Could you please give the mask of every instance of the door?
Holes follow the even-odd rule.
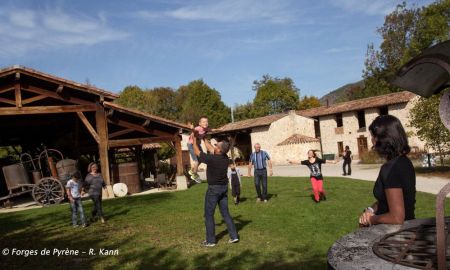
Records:
[[[360,159],[362,155],[368,151],[368,148],[367,137],[362,136],[358,138],[357,139],[358,151],[359,157]]]
[[[338,150],[338,156],[341,156],[344,151],[343,142],[337,142]]]

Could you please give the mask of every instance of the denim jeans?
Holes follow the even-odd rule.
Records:
[[[102,203],[102,196],[100,195],[91,195],[90,198],[92,199],[93,203],[92,217],[96,217],[97,216],[101,218],[102,216],[103,218]]]
[[[267,170],[265,169],[255,169],[254,174],[255,187],[257,194],[258,198],[259,198],[262,200],[266,200],[267,198]],[[262,194],[261,191],[261,183],[262,185]]]
[[[73,225],[77,225],[77,212],[79,213],[81,224],[85,224],[85,218],[81,200],[81,198],[75,198],[74,197],[73,202],[70,203],[71,207],[72,219],[72,223]]]
[[[343,173],[346,174],[351,175],[351,160],[345,160],[344,158],[343,167]],[[348,164],[348,172],[346,172],[346,167]]]
[[[215,227],[214,214],[216,206],[219,205],[219,209],[222,216],[225,222],[231,239],[237,239],[238,237],[235,225],[229,212],[228,205],[228,185],[209,185],[207,191],[205,195],[205,205],[204,212],[206,231],[206,241],[209,243],[216,243],[215,231]]]

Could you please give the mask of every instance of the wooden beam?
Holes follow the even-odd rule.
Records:
[[[118,119],[113,119],[115,120],[108,119],[108,122],[116,125],[131,129],[151,135],[158,136],[174,136],[175,134],[170,133],[162,131],[151,129],[146,129],[146,128],[142,126],[137,124],[131,123],[130,122]]]
[[[109,140],[109,146],[110,148],[123,147],[141,145],[148,143],[163,142],[169,142],[174,140],[174,136],[163,136],[159,137],[153,137],[141,138],[127,139]]]
[[[0,108],[0,115],[20,115],[37,114],[41,114],[64,113],[78,112],[87,111],[95,111],[95,105],[67,105],[63,106],[46,106],[24,107],[19,108],[15,107],[9,107]]]
[[[175,147],[176,151],[177,172],[178,177],[179,176],[182,176],[184,173],[183,162],[182,157],[182,153],[181,140],[177,135],[176,139],[177,138],[174,142]]]
[[[28,104],[33,102],[47,98],[49,96],[43,95],[39,95],[37,96],[23,100],[22,101],[22,105]]]
[[[150,124],[151,121],[148,119],[146,120],[145,121],[142,125],[143,127],[147,128]]]
[[[15,92],[15,102],[16,107],[20,108],[22,107],[22,103],[21,92],[20,82],[16,82],[14,86]],[[17,79],[17,74],[21,75],[19,74],[21,73],[16,73],[16,77]],[[20,79],[20,76],[19,77]]]
[[[21,76],[19,72],[16,72],[15,75],[15,80],[18,81],[19,81]]]
[[[54,92],[30,85],[26,87],[22,87],[22,90],[34,93],[46,95],[50,97],[55,99],[60,100],[67,102],[71,102],[82,105],[91,105],[94,103],[77,98],[71,97],[68,99],[66,99],[60,96],[55,92]]]
[[[99,137],[99,156],[100,160],[101,172],[107,186],[108,192],[108,197],[114,197],[112,192],[110,174],[109,166],[108,143],[108,131],[106,114],[104,108],[101,104],[97,103],[96,106],[96,112],[95,116],[96,122],[96,127],[97,133]]]
[[[100,141],[99,137],[97,133],[88,120],[83,113],[84,112],[77,112],[77,114],[79,118],[97,143],[98,145],[100,142]]]
[[[14,105],[16,105],[16,102],[14,100],[10,100],[5,98],[0,98],[0,102],[3,103]]]
[[[7,92],[12,91],[15,89],[13,88],[15,87],[11,86],[6,87],[8,88],[0,89],[0,94]]]
[[[60,95],[62,94],[64,87],[63,85],[59,85],[56,91],[57,94]]]
[[[133,129],[125,129],[123,130],[117,131],[108,135],[109,140],[110,139],[123,135],[136,131]]]

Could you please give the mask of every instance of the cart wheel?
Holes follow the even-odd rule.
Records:
[[[44,206],[54,204],[59,204],[64,198],[65,191],[63,186],[60,181],[54,178],[50,177],[47,177],[40,179],[38,183],[33,187],[32,194],[34,200],[38,203]]]

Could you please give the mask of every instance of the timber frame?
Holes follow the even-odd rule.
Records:
[[[138,111],[129,109],[113,103],[118,95],[90,85],[81,84],[21,66],[14,66],[8,68],[0,69],[0,131],[0,146],[16,146],[20,145],[23,152],[30,151],[43,144],[53,148],[59,148],[66,156],[76,159],[82,155],[87,154],[97,156],[100,163],[100,168],[107,185],[111,190],[110,163],[110,152],[115,148],[122,148],[135,147],[139,149],[145,143],[168,142],[177,150],[177,174],[182,176],[183,172],[181,156],[181,133],[189,131],[189,126]]]

